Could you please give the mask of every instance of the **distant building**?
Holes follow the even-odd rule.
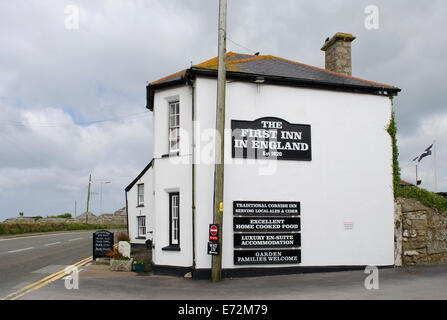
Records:
[[[100,217],[112,217],[115,215],[113,214],[104,213],[100,215],[98,216]]]
[[[116,211],[115,211],[113,215],[116,216],[126,216],[126,207],[124,207],[120,209]]]
[[[413,186],[415,185],[411,183],[404,180],[401,180],[400,183],[401,186]]]
[[[82,214],[77,216],[75,219],[80,220],[86,219],[86,212],[82,213]],[[95,215],[91,212],[89,212],[88,215],[89,218],[96,217],[96,215]]]

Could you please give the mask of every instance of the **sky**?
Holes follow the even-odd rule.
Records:
[[[110,213],[126,205],[124,189],[152,158],[152,115],[145,107],[145,84],[181,70],[217,55],[218,0],[71,0],[0,0],[0,221],[24,212],[26,216],[43,216],[74,212],[76,201],[78,214],[86,211],[89,173],[93,179],[90,211]],[[269,54],[324,68],[324,53],[320,51],[325,39],[338,32],[350,33],[358,37],[352,44],[353,76],[397,86],[403,90],[393,102],[398,129],[399,158],[403,179],[415,182],[415,165],[411,160],[436,140],[438,191],[447,191],[447,110],[444,100],[444,75],[447,70],[444,22],[447,11],[447,2],[443,0],[419,1],[397,0],[350,0],[300,1],[228,0],[228,31],[227,51]],[[423,188],[434,191],[434,156],[423,158],[418,169]],[[367,5],[375,5],[378,10],[378,28],[369,29],[365,23],[372,16]]]

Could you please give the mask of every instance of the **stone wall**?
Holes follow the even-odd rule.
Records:
[[[426,207],[416,200],[399,198],[395,202],[395,266],[408,266],[434,264],[447,263],[447,212],[438,212],[437,210]]]
[[[37,220],[33,218],[26,217],[10,218],[5,220],[4,223],[85,223],[85,216],[83,217],[78,217],[69,219],[59,218],[44,218]],[[116,225],[123,225],[127,224],[127,216],[109,216],[105,217],[89,216],[88,220],[89,224],[93,224]]]
[[[125,216],[114,216],[100,217],[97,216],[93,217],[89,217],[88,219],[89,223],[111,225],[117,224],[118,225],[127,224],[127,217]],[[85,216],[84,218],[78,219],[76,217],[76,222],[85,222]]]

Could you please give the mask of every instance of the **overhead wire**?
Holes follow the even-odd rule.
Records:
[[[48,123],[28,122],[24,122],[4,120],[0,120],[1,125],[17,126],[22,127],[63,127],[71,124],[66,123]],[[148,115],[152,112],[146,111],[147,112],[119,116],[112,118],[98,120],[79,122],[73,122],[73,124],[79,126],[95,124],[115,121],[132,118],[136,118]]]

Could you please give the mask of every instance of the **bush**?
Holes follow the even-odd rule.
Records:
[[[60,215],[54,216],[47,216],[47,218],[58,218],[71,219],[72,217],[73,216],[69,213],[65,213]]]
[[[120,241],[130,241],[129,237],[127,233],[128,232],[121,232],[117,235],[117,239],[118,243]]]
[[[106,256],[112,258],[110,259],[121,260],[130,260],[130,258],[125,257],[121,254],[117,248],[115,248],[112,250],[107,251]]]
[[[406,186],[404,187],[400,186],[397,188],[397,192],[396,196],[399,197],[418,200],[420,202],[424,205],[428,207],[436,209],[440,211],[447,211],[447,199],[437,194],[415,186]]]
[[[396,135],[397,135],[397,127],[396,125],[394,112],[392,112],[391,118],[388,128],[387,126],[387,131],[391,138],[392,142],[393,164],[392,163],[393,175],[393,184],[394,196],[397,197],[397,190],[400,186],[400,169],[398,160],[399,154]],[[393,105],[393,98],[391,98],[391,102]]]

